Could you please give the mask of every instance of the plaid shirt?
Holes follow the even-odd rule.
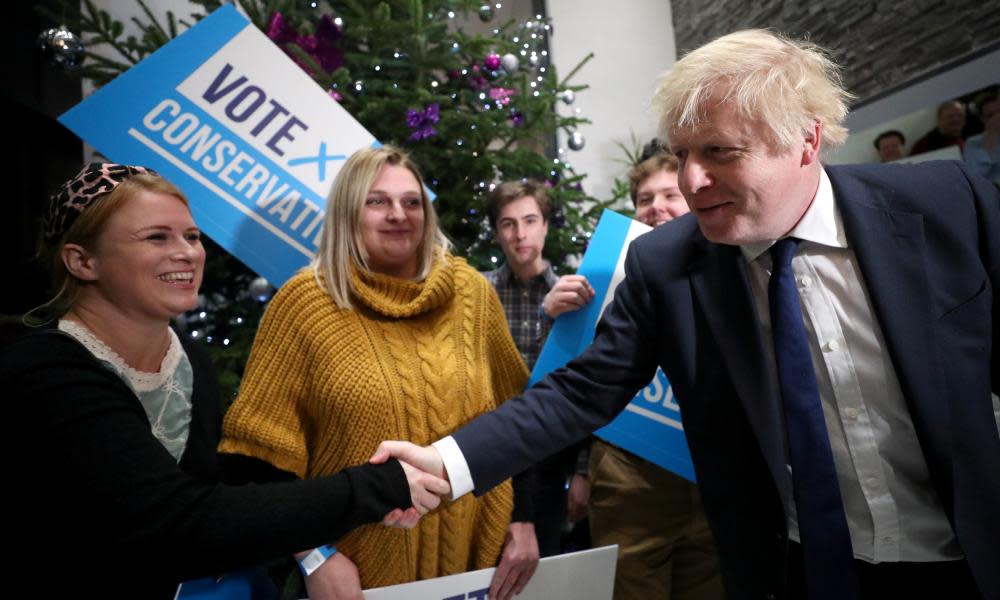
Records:
[[[511,334],[529,370],[533,368],[552,323],[541,315],[540,308],[544,297],[559,279],[549,264],[544,271],[527,282],[520,281],[505,263],[498,269],[482,273],[495,288],[505,312]]]

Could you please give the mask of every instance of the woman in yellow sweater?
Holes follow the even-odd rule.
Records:
[[[359,151],[346,162],[330,192],[320,250],[312,264],[288,281],[274,296],[258,331],[238,398],[226,416],[220,450],[230,456],[230,466],[241,463],[251,479],[274,479],[274,469],[296,478],[314,478],[367,460],[383,439],[405,439],[422,446],[440,438],[522,390],[529,374],[509,333],[501,305],[488,282],[462,259],[451,255],[415,165],[403,152],[387,146]],[[522,588],[537,564],[537,545],[531,523],[511,521],[513,491],[509,482],[478,498],[469,496],[443,505],[409,530],[364,526],[334,543],[337,551],[305,580],[311,598],[358,598],[361,590],[494,566],[504,550],[493,597],[505,597]]]

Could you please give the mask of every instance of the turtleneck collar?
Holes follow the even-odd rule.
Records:
[[[387,317],[402,318],[417,316],[436,309],[450,301],[454,295],[455,289],[454,274],[456,261],[460,259],[446,253],[443,257],[436,259],[430,274],[422,281],[407,280],[355,268],[352,275],[354,294],[353,298],[359,304]]]

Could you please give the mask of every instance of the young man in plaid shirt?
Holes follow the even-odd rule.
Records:
[[[505,311],[512,336],[529,369],[533,368],[549,330],[552,320],[562,313],[582,307],[594,297],[594,291],[584,276],[572,275],[557,276],[543,255],[551,208],[544,184],[530,180],[505,182],[492,191],[487,204],[488,216],[506,260],[500,268],[483,274],[494,286]],[[574,471],[576,450],[571,447],[534,466],[533,515],[519,515],[534,522],[541,557],[560,553],[561,529],[566,520],[566,479]]]

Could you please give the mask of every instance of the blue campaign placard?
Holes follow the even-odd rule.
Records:
[[[195,220],[205,233],[277,287],[311,260],[318,248],[328,190],[345,159],[355,151],[379,142],[233,6],[228,3],[59,117],[62,123],[114,162],[150,166],[186,192]]]
[[[537,361],[529,383],[534,384],[550,372],[563,366],[583,351],[592,340],[601,315],[613,297],[615,287],[624,278],[624,259],[629,242],[651,228],[607,209],[602,215],[578,270],[578,274],[586,276],[596,293],[594,300],[581,310],[561,315],[555,322]],[[695,480],[693,467],[683,430],[679,409],[667,377],[660,369],[649,385],[639,392],[622,413],[612,422],[595,433],[598,437],[627,450],[691,481]]]

